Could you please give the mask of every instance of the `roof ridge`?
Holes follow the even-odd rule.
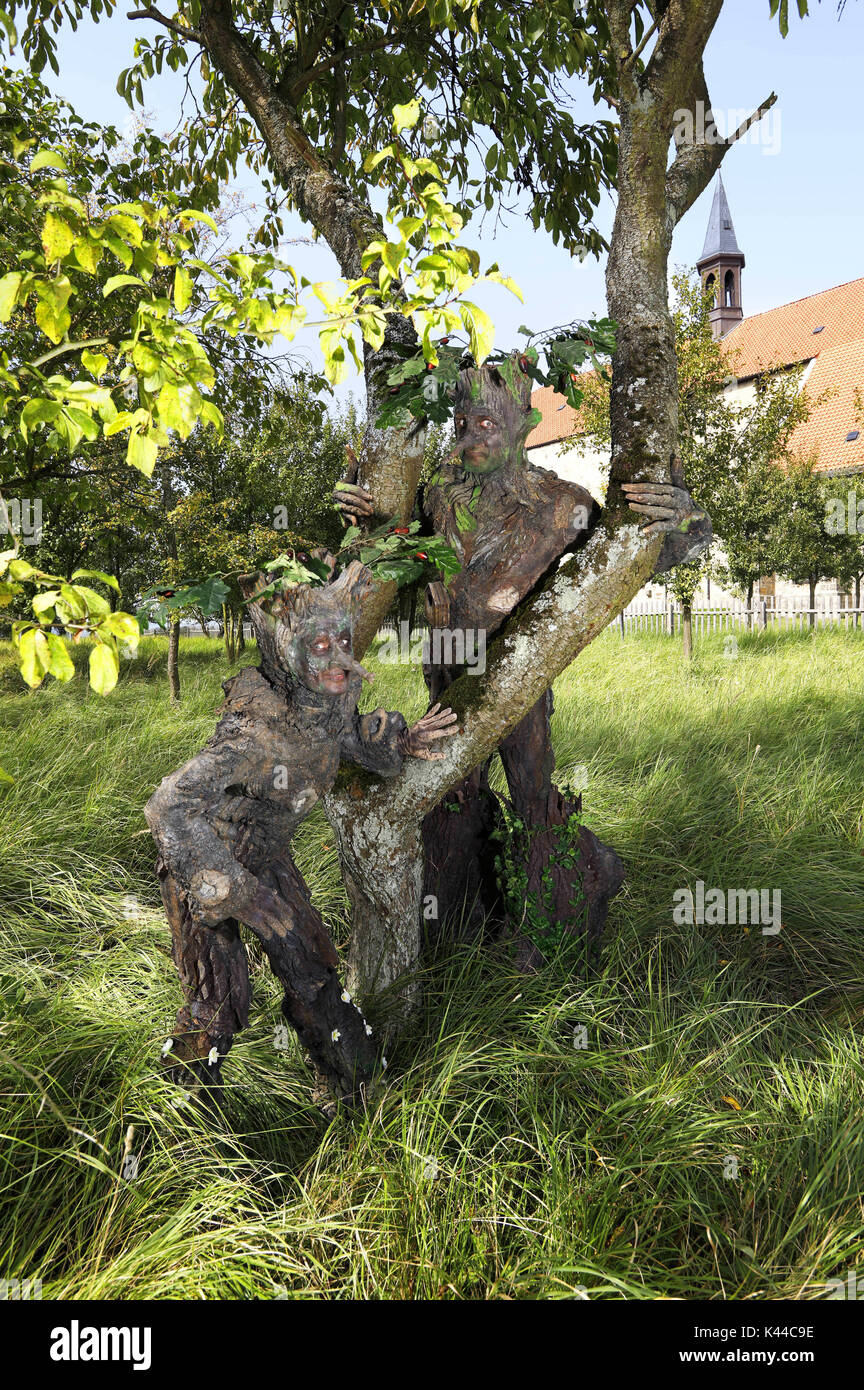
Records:
[[[841,283],[823,290],[753,314],[748,315],[732,328],[727,336],[729,339],[744,323],[751,323],[757,318],[777,312],[782,309],[807,302],[809,300],[821,297],[840,289],[855,284],[864,283],[864,275],[846,282]]]

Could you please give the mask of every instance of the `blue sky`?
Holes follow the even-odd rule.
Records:
[[[766,0],[727,0],[706,54],[708,82],[720,126],[725,113],[753,109],[774,89],[780,100],[765,122],[759,143],[744,143],[732,149],[724,161],[723,175],[739,243],[747,258],[742,287],[745,314],[757,312],[864,275],[864,180],[862,176],[860,107],[864,50],[864,5],[851,0],[839,21],[834,0],[811,4],[814,13],[804,21],[793,20],[788,39],[782,40]],[[580,265],[522,218],[514,217],[494,235],[472,227],[464,239],[479,248],[485,264],[495,260],[517,280],[525,296],[525,307],[497,286],[477,297],[494,316],[500,346],[514,344],[521,322],[537,330],[571,318],[605,311],[603,266],[590,259]],[[66,32],[60,44],[60,77],[45,76],[85,117],[122,126],[130,118],[128,109],[115,90],[117,74],[130,63],[134,34],[154,28],[125,19],[126,4],[112,20]],[[701,252],[712,194],[710,187],[676,230],[672,264],[693,264]],[[165,130],[175,123],[183,83],[168,73],[151,84],[145,96],[155,127]],[[316,279],[337,273],[326,247],[295,247],[289,255],[298,269]],[[608,235],[614,210],[608,199],[601,210],[597,225]],[[251,176],[238,180],[246,195],[254,201],[255,185]],[[588,120],[594,108],[587,97],[581,113]]]

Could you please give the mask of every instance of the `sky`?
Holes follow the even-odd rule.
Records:
[[[864,180],[861,176],[861,93],[864,50],[864,4],[851,0],[838,20],[834,0],[811,1],[812,14],[805,20],[791,19],[789,37],[781,39],[776,18],[769,18],[769,0],[727,0],[706,52],[706,72],[719,127],[734,128],[774,90],[779,100],[757,132],[730,150],[723,163],[723,176],[739,244],[747,259],[741,286],[744,314],[749,315],[864,276]],[[495,231],[471,225],[462,239],[479,249],[484,266],[494,261],[519,283],[525,306],[499,287],[489,287],[475,297],[494,317],[499,347],[517,345],[522,322],[537,331],[569,319],[605,313],[604,265],[592,259],[579,263],[523,218],[513,215]],[[61,36],[59,78],[48,71],[42,77],[86,118],[123,127],[131,113],[114,88],[118,73],[131,62],[134,37],[156,27],[125,19],[126,4],[110,21],[82,23],[75,34],[68,30]],[[714,186],[710,186],[684,218],[675,235],[670,266],[693,265],[701,254]],[[155,128],[166,131],[176,123],[183,81],[168,72],[145,88],[145,103]],[[314,279],[339,274],[327,247],[293,246],[286,254],[297,269]],[[615,210],[609,197],[602,204],[596,223],[608,237]],[[237,181],[249,201],[255,201],[256,185],[250,173]],[[577,114],[589,120],[595,108],[586,94]],[[297,218],[287,235],[309,235]]]

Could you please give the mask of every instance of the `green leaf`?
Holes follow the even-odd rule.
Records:
[[[100,619],[110,613],[110,606],[107,600],[87,586],[76,584],[70,584],[69,586],[77,596],[80,602],[85,605],[88,619],[94,617]]]
[[[414,99],[403,105],[396,105],[393,109],[393,122],[394,130],[397,135],[404,129],[410,129],[417,125],[420,115],[420,103],[418,99]]]
[[[28,628],[21,635],[18,641],[19,655],[19,667],[22,677],[29,686],[35,689],[42,681],[50,665],[49,649],[45,635],[39,628]]]
[[[89,681],[92,688],[98,693],[103,695],[109,693],[116,685],[119,673],[119,661],[116,653],[113,648],[104,643],[99,642],[92,648],[89,659]]]
[[[120,592],[120,586],[116,578],[112,575],[97,570],[77,569],[70,577],[73,581],[80,578],[94,578],[99,580],[112,587],[115,591]]]
[[[68,167],[65,157],[60,150],[40,149],[31,161],[30,172],[34,173],[44,168],[55,168],[64,172]]]
[[[46,259],[50,263],[64,258],[70,251],[75,241],[76,235],[74,231],[65,220],[53,212],[49,212],[45,219],[42,232],[42,243]]]
[[[133,252],[121,238],[115,234],[106,232],[103,238],[105,243],[108,247],[127,269],[132,264],[133,256]]]
[[[184,441],[189,436],[196,422],[201,402],[200,393],[188,383],[176,384],[169,382],[161,388],[158,399],[158,406],[160,421],[167,428],[175,430]]]
[[[5,10],[0,9],[0,26],[5,31],[10,50],[10,53],[16,47],[18,39],[16,29],[11,17]],[[5,780],[11,782],[13,779],[6,774],[0,768],[0,781]]]
[[[174,286],[174,299],[175,307],[178,313],[183,313],[191,302],[193,290],[193,282],[188,273],[182,266],[178,266],[175,271]]]
[[[211,215],[196,209],[184,209],[177,214],[178,221],[182,224],[190,222],[202,222],[214,232],[218,232],[217,224]]]
[[[219,612],[230,594],[230,588],[219,575],[211,575],[199,584],[176,590],[172,596],[163,602],[163,607],[167,612],[191,606],[201,609],[206,616]]]
[[[472,356],[479,367],[494,345],[494,325],[489,315],[477,306],[467,301],[462,301],[459,305],[461,316],[469,335]]]
[[[22,279],[22,272],[11,272],[0,278],[0,322],[7,323],[16,305],[18,292]]]
[[[73,586],[65,582],[61,586],[61,599],[67,608],[71,619],[78,621],[86,617],[86,607]],[[60,606],[58,602],[58,612]]]
[[[74,677],[74,665],[70,657],[66,644],[61,636],[48,632],[47,637],[50,653],[50,673],[58,680],[65,682]]]
[[[108,615],[100,626],[132,646],[136,647],[140,636],[140,630],[138,622],[133,615],[118,611]]]
[[[74,245],[74,256],[83,270],[92,275],[96,274],[104,249],[98,240],[89,237],[78,239]]]
[[[47,610],[53,608],[56,599],[59,595],[60,591],[56,589],[52,590],[47,590],[39,593],[32,599],[32,606],[34,613],[38,616]]]
[[[20,559],[14,559],[9,563],[8,570],[9,577],[14,580],[26,580],[38,574],[36,570],[29,562],[19,558]]]
[[[423,219],[418,217],[406,216],[399,220],[396,224],[403,239],[407,241],[423,226]]]
[[[407,247],[405,244],[387,242],[382,249],[381,260],[395,276],[398,272],[399,267],[407,252]]]
[[[109,364],[109,359],[105,354],[91,352],[88,348],[81,353],[81,361],[84,368],[92,374],[97,381],[99,380],[106,370]]]
[[[114,290],[132,284],[144,286],[144,281],[139,277],[128,274],[119,274],[108,278],[102,290],[103,297],[108,297]]]
[[[61,406],[57,401],[40,398],[28,400],[21,413],[21,432],[26,440],[30,431],[35,424],[53,422],[61,412]]]
[[[138,432],[131,432],[127,449],[127,462],[149,477],[153,474],[158,452],[157,443],[150,437]]]
[[[72,290],[71,283],[66,276],[60,276],[51,280],[40,282],[37,286],[38,299],[35,311],[35,318],[38,325],[48,338],[55,344],[59,344],[67,332],[71,321],[71,314],[66,306]]]

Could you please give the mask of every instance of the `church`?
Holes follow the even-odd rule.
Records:
[[[730,376],[725,392],[735,403],[746,404],[753,399],[763,374],[785,369],[802,369],[801,390],[807,390],[815,404],[809,418],[797,428],[790,445],[793,453],[814,459],[817,469],[839,480],[864,471],[864,277],[750,317],[743,315],[742,281],[745,259],[738,243],[722,178],[718,176],[704,246],[696,266],[706,289],[714,290],[714,304],[710,314],[713,331],[728,352]],[[581,483],[602,500],[608,471],[608,455],[588,449],[562,449],[562,444],[578,435],[578,416],[552,388],[542,388],[532,394],[532,403],[541,411],[541,420],[527,438],[526,449],[533,463],[553,469],[561,476]],[[777,576],[767,576],[760,585],[760,597],[807,602],[808,589]],[[715,582],[705,580],[697,597],[697,604],[723,605],[734,601]],[[822,580],[817,588],[817,601],[839,602],[837,581]],[[656,583],[642,591],[638,599],[659,597],[664,592]],[[854,483],[842,481],[837,492],[844,497]]]

